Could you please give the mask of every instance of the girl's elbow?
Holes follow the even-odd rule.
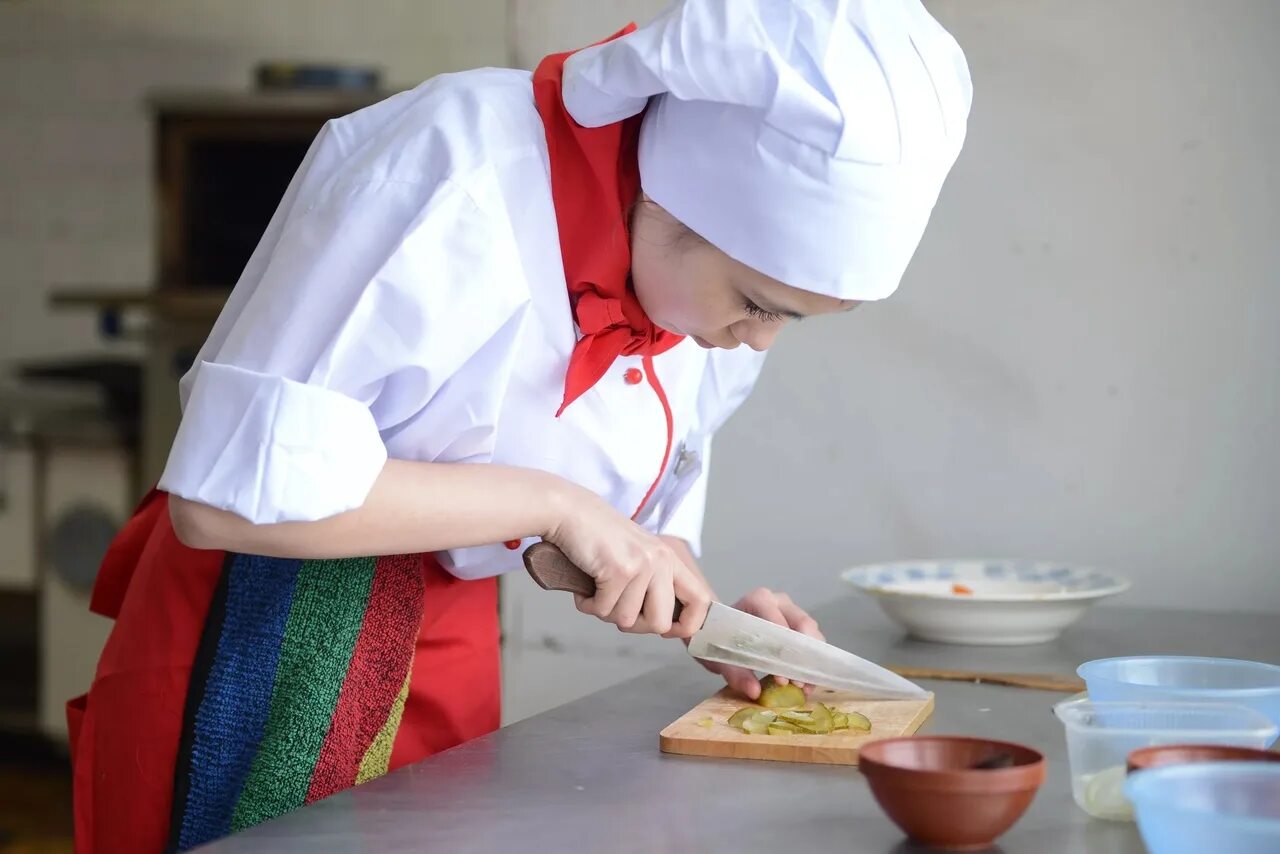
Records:
[[[218,518],[221,512],[207,505],[171,495],[169,499],[170,520],[175,534],[181,543],[190,548],[204,550],[217,549],[225,547],[220,541]]]

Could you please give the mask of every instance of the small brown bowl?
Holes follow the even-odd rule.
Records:
[[[1045,758],[1040,752],[1016,743],[965,737],[939,736],[914,736],[879,740],[861,747],[858,764],[882,810],[914,841],[931,846],[958,849],[980,849],[988,846],[1021,817],[1045,779]]]
[[[1160,745],[1137,749],[1129,753],[1127,759],[1127,772],[1131,774],[1135,771],[1164,765],[1222,761],[1243,761],[1280,762],[1280,753],[1267,750],[1235,746],[1200,744],[1183,744],[1179,745]]]

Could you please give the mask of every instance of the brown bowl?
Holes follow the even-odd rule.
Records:
[[[858,764],[882,810],[912,839],[921,844],[957,849],[976,849],[987,847],[1021,817],[1045,779],[1045,758],[1040,752],[1020,744],[976,738],[943,736],[916,736],[878,740],[861,747]],[[974,768],[985,763],[996,767]]]
[[[1235,746],[1213,745],[1183,744],[1179,745],[1161,745],[1137,749],[1129,753],[1127,759],[1127,772],[1132,773],[1137,770],[1165,765],[1221,761],[1245,761],[1280,762],[1280,753],[1259,749]]]

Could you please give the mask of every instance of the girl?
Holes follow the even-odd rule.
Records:
[[[626,631],[686,639],[699,627],[713,595],[696,564],[711,437],[752,388],[765,352],[789,321],[883,298],[896,288],[963,139],[971,92],[961,51],[916,0],[683,0],[649,25],[578,53],[547,57],[533,74],[492,68],[441,77],[328,125],[315,141],[180,391],[184,414],[164,475],[105,556],[91,607],[116,621],[89,693],[69,704],[80,851],[185,849],[278,815],[494,729],[499,721],[496,576],[521,569],[521,550],[540,539],[554,542],[597,581],[597,594],[577,607]],[[736,606],[819,637],[817,624],[785,596],[760,589]],[[754,673],[717,667],[736,690],[758,696]]]

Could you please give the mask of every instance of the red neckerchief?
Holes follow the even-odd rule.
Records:
[[[648,318],[630,285],[630,256],[628,214],[640,191],[637,149],[642,113],[622,121],[597,128],[585,128],[577,124],[564,107],[562,96],[563,61],[574,52],[550,55],[541,61],[533,76],[533,94],[544,125],[550,161],[551,188],[570,303],[581,335],[573,350],[566,375],[564,397],[556,416],[598,381],[620,355],[655,356],[681,342],[683,337],[660,329]],[[605,41],[634,32],[634,23]]]

